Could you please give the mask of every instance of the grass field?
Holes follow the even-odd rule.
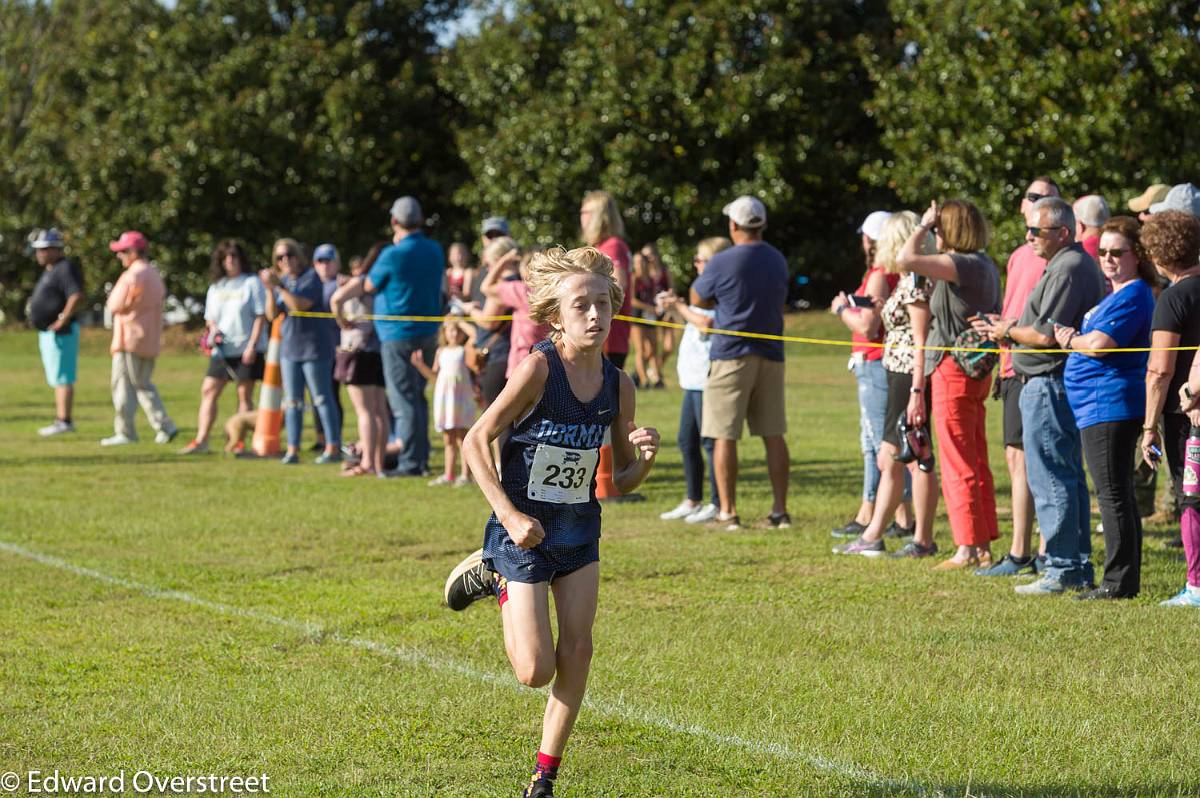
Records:
[[[62,774],[269,775],[271,794],[289,796],[516,796],[537,748],[544,694],[516,688],[504,655],[498,615],[490,601],[457,615],[439,606],[444,575],[480,539],[487,506],[476,489],[426,488],[424,481],[339,479],[330,467],[175,456],[178,445],[156,446],[139,416],[143,444],[109,450],[96,445],[111,429],[107,350],[102,335],[86,339],[77,406],[78,434],[40,441],[34,431],[53,415],[32,333],[0,332],[0,771],[60,770]],[[1148,529],[1141,598],[1113,605],[1016,596],[1010,582],[931,572],[929,562],[834,558],[829,530],[857,508],[861,474],[854,389],[843,350],[792,346],[788,357],[792,530],[724,533],[657,519],[681,498],[682,468],[674,446],[678,392],[639,392],[639,421],[662,429],[665,451],[644,490],[649,502],[605,508],[601,598],[589,698],[567,752],[558,791],[563,796],[1036,795],[1200,795],[1197,614],[1156,606],[1183,584],[1183,564],[1163,544],[1171,530]],[[191,352],[163,355],[155,379],[185,438],[194,427],[203,359]],[[761,443],[746,439],[742,448],[741,513],[757,518],[770,508]],[[993,469],[1004,506],[1008,489],[995,404],[989,403]],[[791,332],[840,337],[825,314],[791,318]],[[943,515],[936,532],[943,551],[953,548]]]

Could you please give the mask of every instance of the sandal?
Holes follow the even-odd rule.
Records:
[[[370,475],[374,474],[374,471],[369,469],[364,468],[360,465],[356,464],[348,468],[343,468],[339,476],[348,477],[354,477]]]

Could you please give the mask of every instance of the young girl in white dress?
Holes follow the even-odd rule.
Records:
[[[411,362],[427,380],[434,380],[433,412],[435,429],[443,434],[444,446],[444,473],[430,482],[429,485],[465,485],[470,483],[470,473],[466,462],[461,455],[462,441],[475,420],[476,408],[471,373],[467,364],[467,351],[471,344],[472,330],[466,322],[458,318],[450,317],[444,322],[440,331],[440,345],[435,355],[433,369],[426,366],[419,352],[415,352]],[[461,471],[456,479],[456,471]]]

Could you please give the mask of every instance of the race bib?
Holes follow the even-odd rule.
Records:
[[[589,501],[591,481],[598,462],[598,450],[590,449],[583,450],[563,448],[545,444],[538,444],[531,467],[527,495],[529,499],[558,504],[577,504]]]

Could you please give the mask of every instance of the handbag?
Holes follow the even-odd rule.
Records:
[[[983,333],[969,326],[955,337],[954,344],[955,350],[951,353],[954,360],[968,377],[974,379],[983,379],[991,373],[999,359],[999,346]],[[991,351],[964,351],[985,349]]]
[[[466,360],[468,368],[475,374],[481,374],[486,367],[490,351],[490,344],[494,342],[499,334],[503,331],[504,327],[493,331],[484,341],[482,346],[468,347]]]
[[[343,384],[355,384],[355,379],[357,375],[358,351],[354,350],[339,349],[335,352],[334,379]]]

